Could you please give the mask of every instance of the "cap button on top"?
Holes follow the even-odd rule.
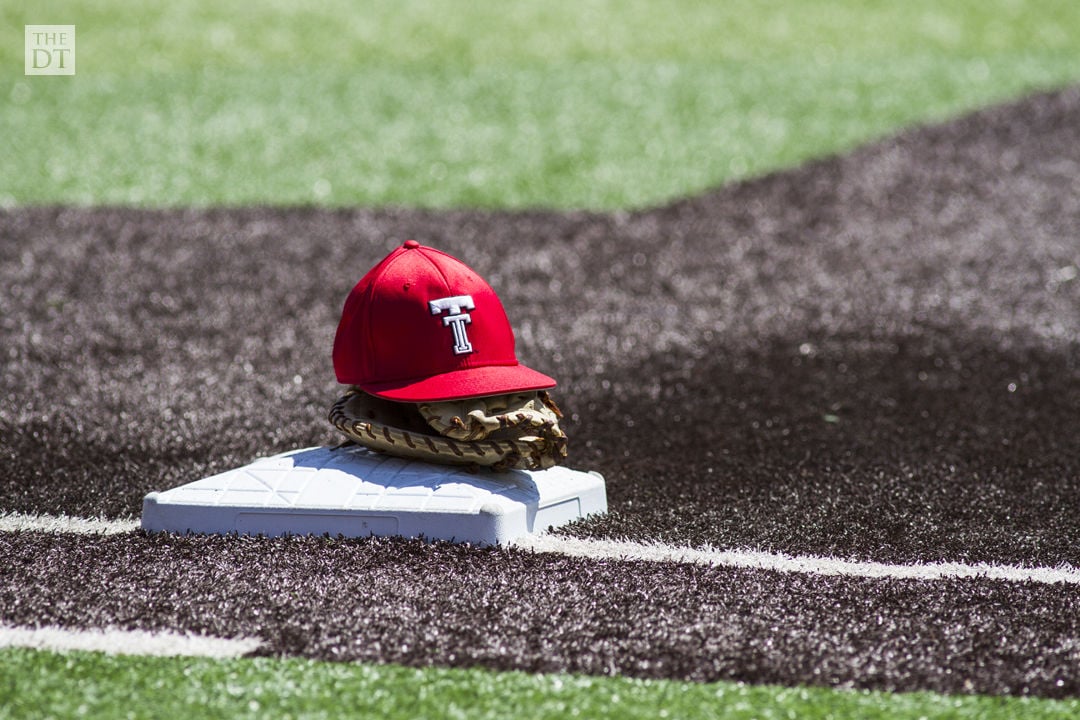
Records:
[[[404,242],[404,247],[408,249],[415,249],[420,247],[420,243],[415,240],[410,239]]]

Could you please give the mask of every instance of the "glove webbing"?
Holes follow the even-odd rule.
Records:
[[[330,411],[328,419],[337,429],[353,441],[372,449],[398,456],[438,463],[486,466],[498,471],[514,469],[538,470],[553,466],[566,455],[565,437],[559,442],[552,442],[544,438],[512,439],[455,440],[450,438],[396,428],[362,416],[361,408],[365,399],[362,391],[352,390],[335,402]]]

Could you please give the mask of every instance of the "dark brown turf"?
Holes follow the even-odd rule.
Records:
[[[325,659],[468,666],[535,671],[821,685],[898,690],[930,689],[952,693],[1029,694],[1052,697],[1078,696],[1076,592],[1045,585],[973,580],[937,581],[842,579],[762,571],[624,562],[601,562],[413,541],[144,536],[98,538],[9,534],[0,536],[0,565],[6,578],[0,589],[4,620],[20,624],[179,630],[225,637],[259,637],[268,643],[258,654],[300,655]]]
[[[892,561],[945,560],[1080,564],[1080,92],[1075,87],[911,132],[852,153],[664,207],[631,213],[264,209],[175,210],[42,208],[0,211],[0,511],[137,516],[142,496],[288,448],[338,442],[324,415],[337,392],[329,346],[349,287],[393,246],[411,237],[453,253],[475,267],[498,290],[517,329],[519,357],[562,381],[557,397],[570,414],[571,464],[605,473],[613,513],[566,530],[579,536],[647,539]],[[1054,693],[1054,657],[1079,675],[1075,625],[1038,625],[1075,594],[1064,588],[904,584],[928,611],[942,595],[991,592],[1006,624],[1022,633],[1015,668],[982,675],[939,654],[908,672],[897,665],[862,664],[854,645],[826,663],[843,682],[879,687],[962,687],[961,674],[987,691]],[[775,667],[755,673],[753,652],[661,662],[664,642],[621,638],[622,624],[604,604],[590,633],[609,624],[614,651],[553,648],[550,666],[603,671],[601,659],[625,653],[643,675],[785,680]],[[715,571],[731,603],[745,587],[781,586],[779,603],[839,593],[874,604],[871,581],[799,580],[807,595],[793,598],[790,579]],[[618,564],[596,576],[616,589],[623,573],[673,599],[664,583],[698,571],[672,567],[633,570]],[[309,652],[409,660],[409,653],[352,651],[358,636],[326,629]],[[485,662],[481,620],[455,631],[459,646],[433,658]],[[715,615],[730,634],[753,627],[745,643],[764,642],[762,613]],[[462,582],[493,556],[455,550],[448,555]],[[289,652],[287,612],[260,625],[280,652]],[[26,538],[17,543],[58,546],[66,564],[83,540]],[[540,642],[539,630],[506,627],[495,643]],[[672,633],[693,633],[703,598],[671,623]],[[917,619],[865,641],[905,643]],[[540,593],[544,578],[521,569],[513,581]],[[776,637],[811,642],[798,627],[777,623]],[[857,609],[836,604],[838,638]],[[375,544],[371,562],[396,562],[384,545]],[[588,575],[607,565],[559,561]],[[4,605],[0,619],[33,619]],[[129,623],[168,624],[149,612]],[[649,603],[626,600],[625,613],[638,612]],[[515,667],[511,652],[491,664]],[[934,674],[955,666],[952,681]],[[543,666],[540,652],[523,665]]]

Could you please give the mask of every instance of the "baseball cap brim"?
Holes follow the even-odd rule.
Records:
[[[555,380],[539,372],[519,364],[515,365],[496,365],[464,369],[418,379],[357,385],[361,390],[384,399],[402,402],[430,402],[513,393],[551,388],[557,384]]]

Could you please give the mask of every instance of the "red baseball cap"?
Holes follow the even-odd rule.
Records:
[[[491,287],[468,266],[451,256],[410,239],[383,259],[356,284],[346,301],[334,342],[333,361],[338,381],[385,399],[407,402],[438,401],[550,388],[557,384],[552,378],[517,363],[513,331],[500,301]]]

